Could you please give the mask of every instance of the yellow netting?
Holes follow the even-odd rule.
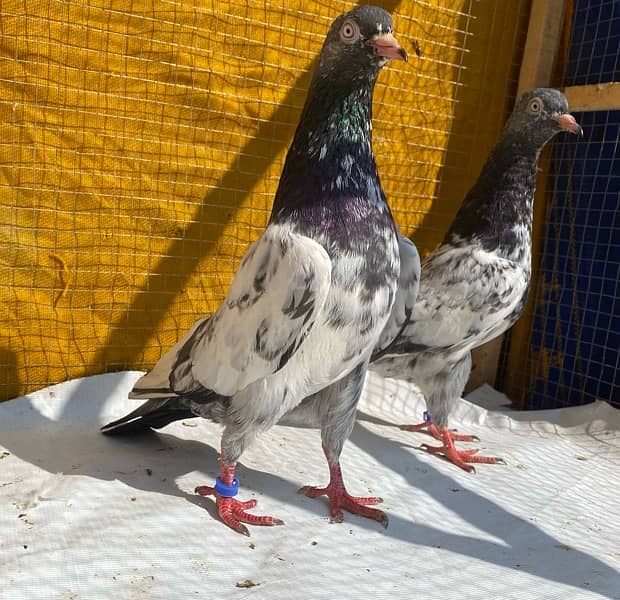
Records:
[[[267,219],[283,159],[305,97],[310,69],[332,19],[354,5],[345,1],[287,2],[285,9],[254,0],[220,1],[97,0],[86,3],[69,0],[1,0],[0,19],[0,399],[15,396],[55,381],[122,368],[148,368],[196,317],[216,308],[248,243],[259,235]],[[397,38],[411,53],[411,62],[394,64],[382,72],[375,96],[374,145],[383,183],[399,223],[425,253],[438,242],[492,144],[511,104],[530,2],[433,0],[378,3],[394,13]]]

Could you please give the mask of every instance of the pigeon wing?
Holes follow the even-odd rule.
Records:
[[[512,325],[516,309],[523,300],[527,292],[529,277],[521,265],[512,261],[500,258],[479,248],[443,245],[423,262],[420,287],[410,324],[403,333],[403,351],[410,352],[455,348],[463,344],[471,345],[475,338],[485,339],[500,334]]]
[[[392,344],[397,343],[400,336],[410,321],[418,293],[420,282],[420,258],[416,247],[413,242],[403,235],[399,235],[400,272],[398,285],[393,306],[388,320],[373,351],[371,361],[377,360],[381,356],[388,353]]]
[[[196,396],[211,392],[223,396],[231,396],[251,383],[281,369],[295,353],[310,331],[324,304],[331,281],[331,262],[324,248],[311,239],[285,230],[279,226],[271,226],[249,249],[242,261],[224,301],[211,318],[199,320],[188,333],[156,366],[153,371],[137,382],[136,388],[151,388],[167,379],[171,390],[179,395]]]

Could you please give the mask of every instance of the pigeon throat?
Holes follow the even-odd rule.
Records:
[[[377,168],[371,146],[372,83],[347,91],[337,87],[330,88],[325,81],[321,80],[312,87],[286,159],[274,204],[274,214],[284,210],[318,205],[331,206],[343,198],[365,198],[374,203],[382,203],[383,199],[377,197],[373,190],[378,186]]]
[[[529,253],[525,250],[531,246],[531,236],[533,201],[537,174],[538,152],[531,154],[504,152],[499,146],[485,165],[477,182],[467,195],[446,236],[446,242],[456,245],[475,243],[480,244],[484,250],[498,254],[508,259],[523,262],[529,261]]]

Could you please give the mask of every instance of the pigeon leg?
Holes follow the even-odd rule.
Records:
[[[245,523],[252,525],[281,525],[284,521],[268,516],[259,516],[248,513],[247,509],[254,508],[257,504],[256,500],[242,501],[236,500],[233,496],[237,494],[238,482],[234,477],[235,465],[226,465],[222,457],[220,471],[220,476],[217,480],[215,486],[199,486],[195,488],[195,493],[205,496],[210,495],[215,495],[219,515],[223,522],[236,531],[245,535],[250,535]]]
[[[425,410],[424,417],[424,421],[421,423],[410,425],[401,425],[399,429],[414,432],[421,432],[426,433],[431,436],[442,442],[446,431],[452,441],[456,441],[475,442],[480,440],[476,435],[457,434],[455,430],[440,430],[433,421],[429,413]]]
[[[420,445],[424,450],[432,454],[437,454],[441,455],[448,460],[464,470],[471,473],[475,473],[475,468],[470,463],[474,463],[495,464],[504,463],[503,459],[495,457],[480,456],[477,449],[457,450],[454,445],[453,439],[451,432],[448,428],[441,428],[439,431],[441,435],[442,446],[430,446],[426,444]]]
[[[342,509],[355,514],[376,520],[386,528],[388,524],[387,515],[382,511],[374,508],[370,508],[369,505],[375,505],[382,502],[382,498],[376,497],[355,497],[350,495],[347,491],[344,484],[340,465],[337,460],[333,465],[330,459],[327,451],[324,445],[323,449],[327,459],[330,473],[330,479],[329,484],[325,487],[304,486],[298,492],[311,498],[315,498],[322,495],[328,496],[330,506],[331,522],[339,523],[343,521]]]

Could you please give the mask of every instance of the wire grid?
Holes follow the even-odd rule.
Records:
[[[613,111],[574,113],[584,130],[584,138],[579,140],[571,136],[557,138],[554,143],[550,170],[553,175],[547,194],[547,216],[533,320],[523,368],[506,374],[508,394],[526,408],[553,408],[582,404],[596,400],[605,400],[620,407],[620,233],[618,202],[620,195],[620,163],[617,152],[620,135],[620,107]],[[620,32],[620,5],[616,2],[594,2],[579,0],[574,4],[573,25],[565,76],[566,84],[587,84],[619,80],[618,43]]]
[[[542,285],[538,299],[532,335],[532,352],[537,359],[533,364],[535,370],[528,396],[528,408],[548,408],[581,404],[599,399],[609,401],[620,407],[620,301],[618,280],[620,276],[620,222],[617,205],[620,194],[620,177],[616,155],[620,130],[620,111],[583,113],[575,114],[587,133],[583,141],[566,140],[555,146],[553,160],[554,184],[550,194],[550,206],[541,271]]]
[[[615,0],[576,0],[574,4],[573,27],[571,37],[571,43],[566,68],[564,85],[570,86],[603,83],[618,80],[617,76],[620,66],[620,3]]]
[[[355,4],[338,0],[287,3],[285,8],[256,0],[185,2],[45,0],[36,4],[3,0],[0,15],[0,259],[0,399],[12,397],[54,382],[107,371],[149,368],[195,319],[216,309],[248,244],[259,236],[267,221],[282,162],[302,106],[314,61],[331,20]],[[375,95],[374,144],[383,184],[399,223],[426,254],[441,238],[494,141],[512,102],[530,2],[492,3],[467,0],[380,2],[394,17],[397,37],[412,55],[409,65],[392,65],[383,71]]]

